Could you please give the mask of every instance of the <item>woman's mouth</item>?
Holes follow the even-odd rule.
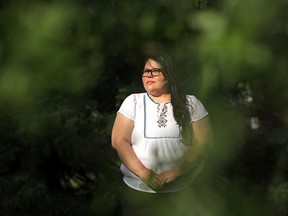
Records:
[[[153,84],[155,82],[153,81],[147,81],[146,84]]]

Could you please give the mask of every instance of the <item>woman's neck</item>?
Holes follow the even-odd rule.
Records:
[[[150,98],[154,101],[158,103],[166,103],[171,101],[171,94],[169,93],[165,93],[160,95],[150,94],[152,93],[147,93]]]

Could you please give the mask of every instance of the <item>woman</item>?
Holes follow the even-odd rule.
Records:
[[[130,210],[134,208],[137,213],[127,213],[127,215],[140,215],[139,207],[143,210],[143,215],[147,213],[147,209],[159,204],[156,200],[171,196],[171,192],[175,192],[180,191],[188,186],[192,182],[203,167],[203,154],[211,136],[210,124],[207,112],[200,101],[195,97],[191,95],[185,95],[180,92],[175,80],[173,67],[170,60],[162,54],[147,57],[142,76],[143,85],[146,91],[145,93],[132,94],[125,99],[120,108],[116,117],[112,132],[112,146],[117,152],[122,162],[121,169],[124,176],[123,181],[129,186],[125,188],[129,191],[128,198],[124,200],[124,211]],[[140,201],[135,197],[145,197]]]

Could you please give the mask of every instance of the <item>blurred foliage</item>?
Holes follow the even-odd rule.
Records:
[[[171,55],[175,61],[178,79],[187,93],[194,94],[204,103],[210,114],[215,132],[215,143],[209,152],[205,171],[199,178],[191,194],[177,201],[183,205],[183,211],[188,212],[197,205],[198,211],[205,215],[253,215],[282,216],[287,215],[287,169],[288,125],[287,32],[287,1],[250,0],[186,0],[179,2],[170,0],[122,1],[63,0],[59,1],[47,0],[15,0],[0,3],[0,184],[0,207],[2,215],[113,215],[117,208],[117,195],[121,178],[118,158],[110,146],[110,134],[116,111],[125,97],[132,92],[143,91],[140,74],[143,66],[142,56],[149,50],[160,49]]]

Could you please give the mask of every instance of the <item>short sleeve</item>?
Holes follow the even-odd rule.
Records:
[[[191,121],[194,122],[199,120],[205,117],[208,113],[204,106],[203,105],[195,96],[191,95],[187,95],[188,103],[189,103],[191,107],[190,109],[191,117]]]
[[[122,103],[118,111],[118,112],[122,114],[126,117],[134,121],[135,117],[135,102],[136,104],[135,96],[132,94],[128,96]]]

